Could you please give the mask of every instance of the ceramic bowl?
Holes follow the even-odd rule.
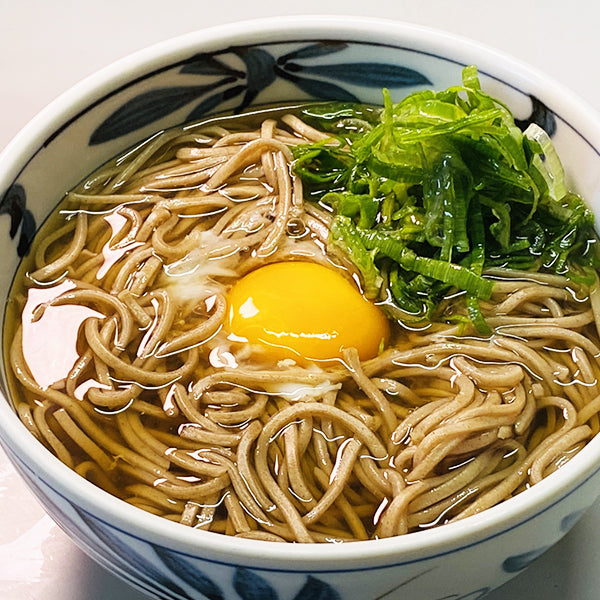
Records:
[[[548,78],[510,58],[483,46],[439,32],[402,23],[339,17],[298,17],[228,25],[190,34],[137,53],[93,75],[54,102],[24,129],[0,156],[0,294],[3,304],[16,267],[36,230],[66,190],[101,163],[155,131],[219,111],[239,110],[263,104],[310,99],[352,99],[380,103],[382,87],[387,87],[396,101],[413,90],[448,87],[459,82],[463,65],[477,63],[485,89],[507,102],[522,125],[535,120],[551,134],[575,187],[600,213],[600,120],[593,110]],[[407,598],[414,600],[476,600],[517,573],[564,535],[600,492],[600,438],[596,438],[565,467],[517,497],[464,521],[401,537],[339,545],[280,544],[238,539],[187,528],[145,513],[97,489],[58,461],[27,432],[12,410],[8,399],[0,400],[0,437],[8,456],[48,512],[84,551],[118,576],[153,597],[167,599],[364,600]],[[2,380],[2,393],[7,396],[7,384]]]

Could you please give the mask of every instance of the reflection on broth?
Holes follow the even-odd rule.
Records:
[[[66,305],[52,306],[51,302],[78,287],[74,281],[65,280],[48,288],[29,288],[27,296],[27,302],[23,308],[22,321],[22,346],[23,358],[37,385],[43,390],[66,378],[79,356],[77,349],[77,341],[80,328],[86,319],[93,317],[104,318],[104,314],[82,305]]]
[[[512,497],[558,469],[598,432],[600,342],[597,329],[596,284],[577,283],[556,273],[490,267],[482,274],[493,283],[491,295],[478,303],[489,332],[482,333],[469,321],[464,292],[449,291],[430,320],[404,320],[388,295],[368,292],[363,273],[340,244],[331,244],[332,210],[323,203],[308,201],[293,167],[293,147],[331,138],[306,123],[297,107],[249,116],[223,118],[162,133],[100,169],[67,195],[43,228],[17,276],[9,305],[7,360],[13,369],[12,394],[16,410],[30,431],[73,470],[128,503],[184,525],[236,536],[273,541],[328,542],[371,539],[403,534],[465,518]],[[292,288],[297,276],[274,272],[236,304],[231,289],[268,265],[309,265],[303,276],[307,302]],[[288,339],[334,340],[324,352]],[[247,318],[267,312],[258,332],[249,333]],[[331,296],[329,274],[347,291]],[[259,307],[259,293],[270,297]]]

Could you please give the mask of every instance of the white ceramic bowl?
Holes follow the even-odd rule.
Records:
[[[460,81],[462,65],[477,63],[485,89],[508,103],[519,120],[541,122],[552,136],[575,187],[600,212],[600,119],[594,111],[553,81],[510,58],[479,45],[440,32],[400,23],[341,17],[298,17],[229,25],[187,35],[133,55],[92,76],[55,101],[24,129],[0,156],[0,255],[0,293],[3,303],[20,258],[36,230],[63,193],[99,164],[152,132],[214,111],[309,98],[354,98],[379,103],[382,87],[388,87],[395,99],[423,86],[441,89]],[[58,461],[27,432],[4,399],[0,403],[0,437],[7,454],[46,509],[83,550],[114,573],[155,598],[346,600],[388,598],[476,600],[514,575],[565,534],[600,492],[600,438],[595,439],[563,468],[520,496],[463,521],[402,537],[341,545],[278,544],[236,539],[183,527],[137,509],[95,488]]]

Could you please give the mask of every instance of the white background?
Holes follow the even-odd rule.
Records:
[[[85,76],[119,58],[158,41],[199,29],[236,20],[287,14],[347,14],[390,18],[444,29],[486,43],[527,62],[544,71],[600,109],[600,4],[592,0],[295,0],[160,0],[0,0],[0,149],[45,105]],[[111,576],[84,556],[44,513],[0,453],[0,598],[6,600],[143,600],[143,596]],[[488,596],[489,600],[596,600],[600,599],[600,503],[596,505],[562,541],[511,582]]]

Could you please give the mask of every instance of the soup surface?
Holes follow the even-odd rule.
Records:
[[[482,93],[472,71],[466,71],[464,85],[438,94],[424,92],[382,109],[342,104],[278,108],[235,117],[222,117],[160,133],[104,166],[67,194],[42,228],[15,279],[6,320],[6,353],[15,408],[28,429],[68,466],[108,492],[140,508],[188,526],[236,536],[275,541],[335,542],[395,536],[465,518],[516,495],[562,466],[598,432],[600,411],[597,254],[593,223],[582,201],[562,187],[560,167],[543,132],[520,133],[505,108]]]

